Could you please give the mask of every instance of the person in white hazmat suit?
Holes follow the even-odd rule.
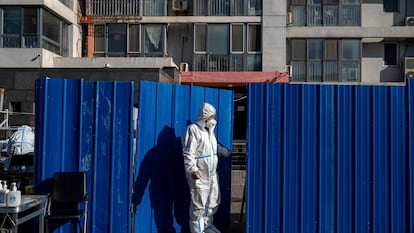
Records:
[[[214,133],[214,129],[217,123],[215,119],[216,110],[210,103],[202,103],[195,123],[189,125],[186,129],[182,137],[184,164],[187,181],[190,187],[191,201],[189,211],[190,218],[189,225],[191,233],[221,233],[213,224],[213,216],[217,210],[220,203],[220,194],[217,171],[218,159],[217,155],[229,156],[230,152],[226,148],[222,147],[218,144]]]

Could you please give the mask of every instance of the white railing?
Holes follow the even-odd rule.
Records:
[[[139,11],[140,0],[89,0],[87,6],[87,11],[88,15],[99,16],[135,16],[140,15]]]

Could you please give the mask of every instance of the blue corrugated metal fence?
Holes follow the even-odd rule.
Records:
[[[233,91],[197,87],[156,83],[140,81],[140,98],[137,139],[137,151],[135,163],[135,194],[134,198],[135,214],[135,233],[168,232],[184,232],[188,231],[188,222],[189,192],[185,176],[180,138],[187,125],[195,120],[200,104],[205,101],[214,105],[217,109],[216,118],[218,122],[216,129],[217,138],[226,148],[231,148],[233,115]],[[219,172],[222,201],[214,222],[219,226],[224,227],[229,226],[231,174],[231,159],[221,159],[219,163]]]
[[[406,86],[320,85],[293,84],[285,85],[263,84],[249,84],[248,122],[247,213],[246,225],[248,233],[293,232],[353,232],[357,233],[406,232],[414,232],[414,95],[414,81],[409,79]]]
[[[88,82],[81,80],[41,79],[36,81],[36,130],[35,185],[37,193],[47,193],[50,188],[50,181],[55,171],[81,171],[86,172],[89,210],[88,232],[130,232],[131,224],[131,214],[130,210],[132,195],[132,141],[133,83],[125,82]],[[73,232],[71,223],[66,225],[52,232]]]
[[[233,116],[233,92],[226,90],[145,82],[140,83],[139,118],[137,132],[137,154],[133,160],[133,102],[134,84],[126,82],[89,82],[81,80],[43,79],[36,81],[36,138],[35,181],[36,193],[49,193],[51,179],[56,171],[86,171],[89,207],[88,232],[104,233],[109,232],[142,232],[146,233],[157,232],[169,232],[174,227],[178,232],[185,231],[188,225],[189,190],[185,181],[180,137],[185,128],[196,116],[200,104],[205,101],[215,105],[218,111],[216,118],[218,122],[216,130],[218,140],[227,148],[231,148]],[[231,159],[222,159],[219,164],[220,182],[222,194],[222,204],[216,216],[218,226],[225,227],[229,225],[231,174]],[[66,224],[62,226],[52,226],[51,232],[72,232],[72,224]],[[131,203],[135,209],[134,215],[131,214]],[[136,195],[132,201],[132,192]]]

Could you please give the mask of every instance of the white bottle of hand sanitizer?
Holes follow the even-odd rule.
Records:
[[[11,192],[10,190],[7,194],[7,206],[16,206],[20,205],[21,201],[21,193],[18,189],[17,191],[17,186],[15,182],[14,181],[11,185]]]

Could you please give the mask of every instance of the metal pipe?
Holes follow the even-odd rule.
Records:
[[[0,88],[0,111],[2,111],[3,110],[4,96],[5,89],[4,88]]]

